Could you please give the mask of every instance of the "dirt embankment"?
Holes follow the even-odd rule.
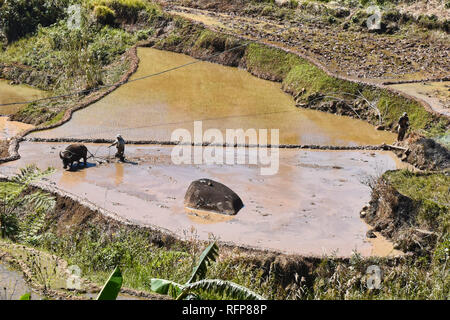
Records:
[[[49,90],[52,86],[56,80],[53,76],[39,71],[29,66],[22,65],[17,63],[11,64],[0,63],[0,78],[10,79],[12,84],[25,84],[30,85],[43,90]]]
[[[419,255],[429,255],[434,249],[438,240],[439,230],[442,227],[439,222],[439,214],[443,215],[448,214],[448,205],[425,200],[416,200],[399,192],[387,178],[384,176],[377,180],[372,187],[372,197],[368,207],[363,209],[361,215],[367,223],[373,226],[373,231],[381,232],[381,234],[394,242],[394,248]]]
[[[9,153],[8,150],[9,146],[9,142],[5,140],[0,140],[0,159],[8,157]]]
[[[56,197],[56,207],[46,218],[47,231],[61,236],[82,234],[91,230],[93,227],[107,238],[120,231],[138,232],[145,235],[150,243],[167,248],[189,248],[190,244],[189,240],[180,239],[169,231],[157,227],[137,225],[116,216],[111,212],[105,210],[87,201],[48,185],[41,184],[30,188],[27,192],[39,189],[49,192]],[[270,271],[275,271],[276,280],[283,288],[290,285],[294,285],[303,277],[303,284],[312,286],[316,275],[314,271],[323,259],[319,257],[307,257],[296,255],[290,255],[269,251],[258,250],[250,247],[242,247],[219,241],[221,255],[233,258],[234,263],[238,264],[242,263],[254,265],[255,270],[263,270],[263,277],[269,275]],[[336,262],[348,263],[349,258],[335,258]],[[402,257],[388,258],[395,262]],[[6,179],[0,178],[0,182]]]
[[[450,152],[449,150],[432,139],[426,138],[416,134],[411,134],[408,139],[401,143],[399,145],[407,149],[405,151],[399,150],[395,150],[395,152],[399,158],[413,165],[417,168],[421,170],[441,171],[450,169]]]

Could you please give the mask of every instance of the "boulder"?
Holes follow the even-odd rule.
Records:
[[[184,203],[185,207],[213,212],[228,215],[235,215],[243,207],[243,203],[239,196],[236,193],[226,186],[218,182],[208,179],[199,179],[191,183],[186,193]]]

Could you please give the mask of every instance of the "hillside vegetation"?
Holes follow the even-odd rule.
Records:
[[[175,28],[161,35],[156,47],[189,54],[200,58],[242,44],[242,41],[207,30],[198,25],[193,26],[191,22],[164,14],[158,6],[150,2],[142,0],[92,0],[79,2],[83,4],[81,28],[73,30],[69,28],[67,22],[70,17],[52,14],[60,19],[49,26],[37,25],[35,32],[30,28],[28,35],[12,42],[0,54],[1,63],[25,65],[32,68],[34,74],[40,75],[39,80],[33,82],[32,76],[22,77],[16,67],[3,72],[3,77],[12,78],[19,82],[30,82],[34,85],[49,90],[52,95],[84,90],[84,94],[99,86],[113,83],[118,80],[128,67],[127,60],[122,58],[124,52],[139,41],[150,38],[160,26],[174,24]],[[413,129],[429,136],[438,136],[444,134],[450,122],[444,118],[438,119],[430,114],[418,103],[385,91],[339,79],[329,76],[319,68],[297,56],[280,50],[257,44],[251,44],[244,50],[231,51],[233,62],[228,55],[216,62],[232,65],[244,65],[249,72],[263,78],[282,82],[283,89],[296,97],[298,105],[360,118],[389,129],[394,127],[399,116],[404,112],[408,112]],[[53,123],[62,116],[63,111],[78,101],[79,97],[69,97],[60,101],[41,103],[24,107],[13,119],[38,124],[45,122]],[[46,0],[33,0],[41,3],[32,10],[50,7],[40,15],[44,15],[49,9],[61,11],[66,2],[62,1],[45,5]],[[3,12],[0,21],[4,21],[6,17],[14,17],[28,8],[23,3],[22,7]],[[33,12],[29,11],[22,19],[21,23],[34,24],[23,19]]]
[[[361,118],[391,130],[402,112],[409,112],[412,129],[430,136],[443,135],[449,126],[448,118],[431,116],[419,103],[377,88],[332,77],[308,61],[285,51],[254,43],[247,43],[235,37],[209,30],[188,20],[166,14],[158,5],[145,0],[102,0],[76,1],[24,0],[10,1],[0,0],[0,20],[2,43],[0,54],[0,76],[18,83],[28,83],[48,91],[49,96],[83,90],[79,95],[24,106],[13,118],[35,124],[52,124],[62,119],[63,113],[99,86],[115,83],[128,70],[129,62],[124,53],[142,40],[156,48],[189,54],[197,58],[242,68],[261,78],[281,82],[284,90],[294,96],[298,107],[307,107]],[[393,171],[382,175],[382,190],[373,184],[373,208],[366,218],[374,227],[396,242],[397,247],[409,253],[397,258],[363,258],[356,251],[348,260],[332,256],[310,258],[228,249],[208,270],[208,276],[232,281],[245,286],[270,299],[450,299],[449,258],[449,176],[443,173],[426,173],[416,174],[406,171]],[[163,277],[184,283],[203,245],[194,234],[187,232],[186,241],[166,240],[154,230],[115,224],[96,211],[90,211],[66,197],[56,197],[26,184],[42,173],[29,169],[30,179],[25,175],[21,181],[0,181],[0,217],[3,231],[0,249],[9,248],[9,243],[18,243],[63,257],[68,263],[80,266],[85,277],[96,283],[102,283],[116,265],[120,265],[124,275],[125,286],[146,291],[150,290],[150,277]],[[300,7],[305,14],[305,22],[309,14],[324,17],[320,22],[327,26],[348,22],[348,28],[361,29],[363,12],[346,22],[351,13],[345,6],[361,9],[369,5],[368,1],[339,1],[343,8],[335,9],[329,1],[289,1],[281,7],[270,1],[245,1],[245,6],[238,7],[243,1],[202,1],[183,1],[199,7],[208,5],[217,10],[228,6],[238,13],[275,17],[281,21],[288,21]],[[69,29],[66,7],[71,4],[82,4],[81,28]],[[377,264],[383,271],[382,287],[369,290],[367,267]],[[35,208],[31,194],[53,206]],[[433,19],[439,22],[426,27],[445,30],[445,22],[439,18]],[[377,1],[388,7],[398,1]],[[397,32],[397,28],[392,26],[382,31]],[[416,18],[410,24],[420,24],[421,18]],[[409,205],[405,211],[401,201]],[[220,52],[238,47],[225,54]],[[36,276],[35,281],[46,281]],[[211,296],[220,299],[228,296]]]

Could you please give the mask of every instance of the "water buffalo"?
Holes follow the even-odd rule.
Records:
[[[63,151],[59,154],[63,162],[63,166],[65,170],[68,166],[70,170],[71,169],[74,162],[80,163],[80,160],[83,159],[84,161],[84,165],[86,168],[87,162],[87,155],[88,151],[86,146],[82,144],[71,144]]]

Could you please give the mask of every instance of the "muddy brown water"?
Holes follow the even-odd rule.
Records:
[[[71,121],[56,129],[32,133],[30,137],[59,138],[111,138],[120,132],[125,139],[136,140],[170,140],[171,134],[175,129],[182,128],[188,129],[192,134],[194,120],[203,120],[203,130],[210,128],[218,128],[224,133],[225,129],[272,128],[280,130],[280,143],[297,144],[342,145],[370,145],[393,142],[395,136],[391,133],[377,130],[367,122],[316,111],[296,108],[293,98],[281,90],[280,84],[256,78],[243,70],[206,62],[200,62],[193,65],[154,77],[126,84],[91,106],[75,113]],[[140,62],[137,72],[133,75],[133,79],[187,63],[196,60],[185,55],[148,48],[138,48]]]
[[[39,98],[43,96],[43,91],[38,90],[24,85],[10,85],[7,80],[0,79],[0,104],[27,101]],[[0,106],[0,139],[6,139],[14,136],[18,134],[22,131],[33,127],[34,126],[14,121],[9,121],[7,116],[19,110],[24,105],[14,105],[12,106]]]
[[[402,166],[391,153],[362,151],[338,151],[280,150],[280,171],[274,176],[261,176],[258,165],[174,165],[171,160],[171,146],[127,146],[126,153],[131,163],[114,163],[98,165],[90,159],[88,168],[74,172],[64,171],[58,153],[67,145],[55,143],[39,143],[25,142],[20,145],[21,160],[0,165],[0,173],[11,174],[28,164],[35,163],[44,168],[51,166],[57,168],[57,172],[48,177],[47,183],[56,185],[63,190],[84,198],[135,223],[157,226],[171,231],[182,237],[185,231],[194,227],[201,239],[206,240],[212,234],[221,240],[236,244],[299,254],[318,255],[335,253],[339,256],[349,256],[354,249],[366,256],[383,252],[384,256],[392,253],[392,244],[382,241],[383,251],[378,250],[364,237],[369,228],[359,217],[359,210],[370,200],[370,188],[362,182],[370,176],[375,176],[386,170]],[[245,206],[237,215],[232,218],[185,211],[183,204],[185,192],[192,181],[200,178],[209,178],[223,183],[235,191],[242,199]],[[106,158],[110,155],[105,145],[87,144],[88,148],[98,156]]]
[[[0,300],[18,300],[23,295],[27,293],[31,293],[31,300],[40,300],[42,297],[33,292],[32,290],[25,280],[23,276],[20,272],[13,269],[7,265],[0,263]]]
[[[43,97],[43,91],[24,85],[10,85],[8,80],[0,79],[0,104],[2,104],[27,101]],[[0,116],[9,115],[18,111],[24,105],[12,105],[10,106],[0,106]]]
[[[68,144],[23,142],[20,146],[21,160],[0,165],[0,173],[11,174],[28,164],[36,164],[44,169],[51,165],[58,170],[45,181],[91,202],[135,223],[157,226],[172,231],[181,237],[193,227],[201,239],[207,240],[211,234],[225,242],[290,253],[318,255],[335,253],[339,256],[348,256],[355,250],[366,256],[382,252],[386,255],[393,253],[390,242],[382,241],[383,250],[376,249],[374,244],[364,238],[368,227],[359,217],[359,211],[370,198],[370,189],[360,181],[401,165],[391,153],[360,151],[340,151],[280,150],[280,171],[272,176],[261,176],[257,165],[174,165],[171,159],[172,146],[127,146],[126,153],[131,162],[97,165],[91,158],[89,167],[73,172],[64,171],[57,153]],[[259,79],[242,70],[205,62],[200,63],[155,77],[123,85],[100,101],[74,114],[71,121],[55,129],[33,133],[32,137],[61,138],[112,138],[119,132],[128,140],[169,140],[173,130],[180,128],[192,130],[194,120],[203,120],[203,130],[216,127],[223,132],[229,128],[280,129],[280,143],[332,145],[364,145],[393,142],[394,136],[390,133],[376,130],[366,122],[316,111],[296,108],[292,97],[281,91],[280,84]],[[185,191],[191,182],[200,178],[210,178],[225,184],[238,193],[246,206],[233,218],[192,210],[186,210],[183,205]],[[133,79],[196,60],[184,55],[141,47],[138,51],[141,62]],[[113,152],[104,145],[88,144],[89,150],[101,157],[111,157]]]

